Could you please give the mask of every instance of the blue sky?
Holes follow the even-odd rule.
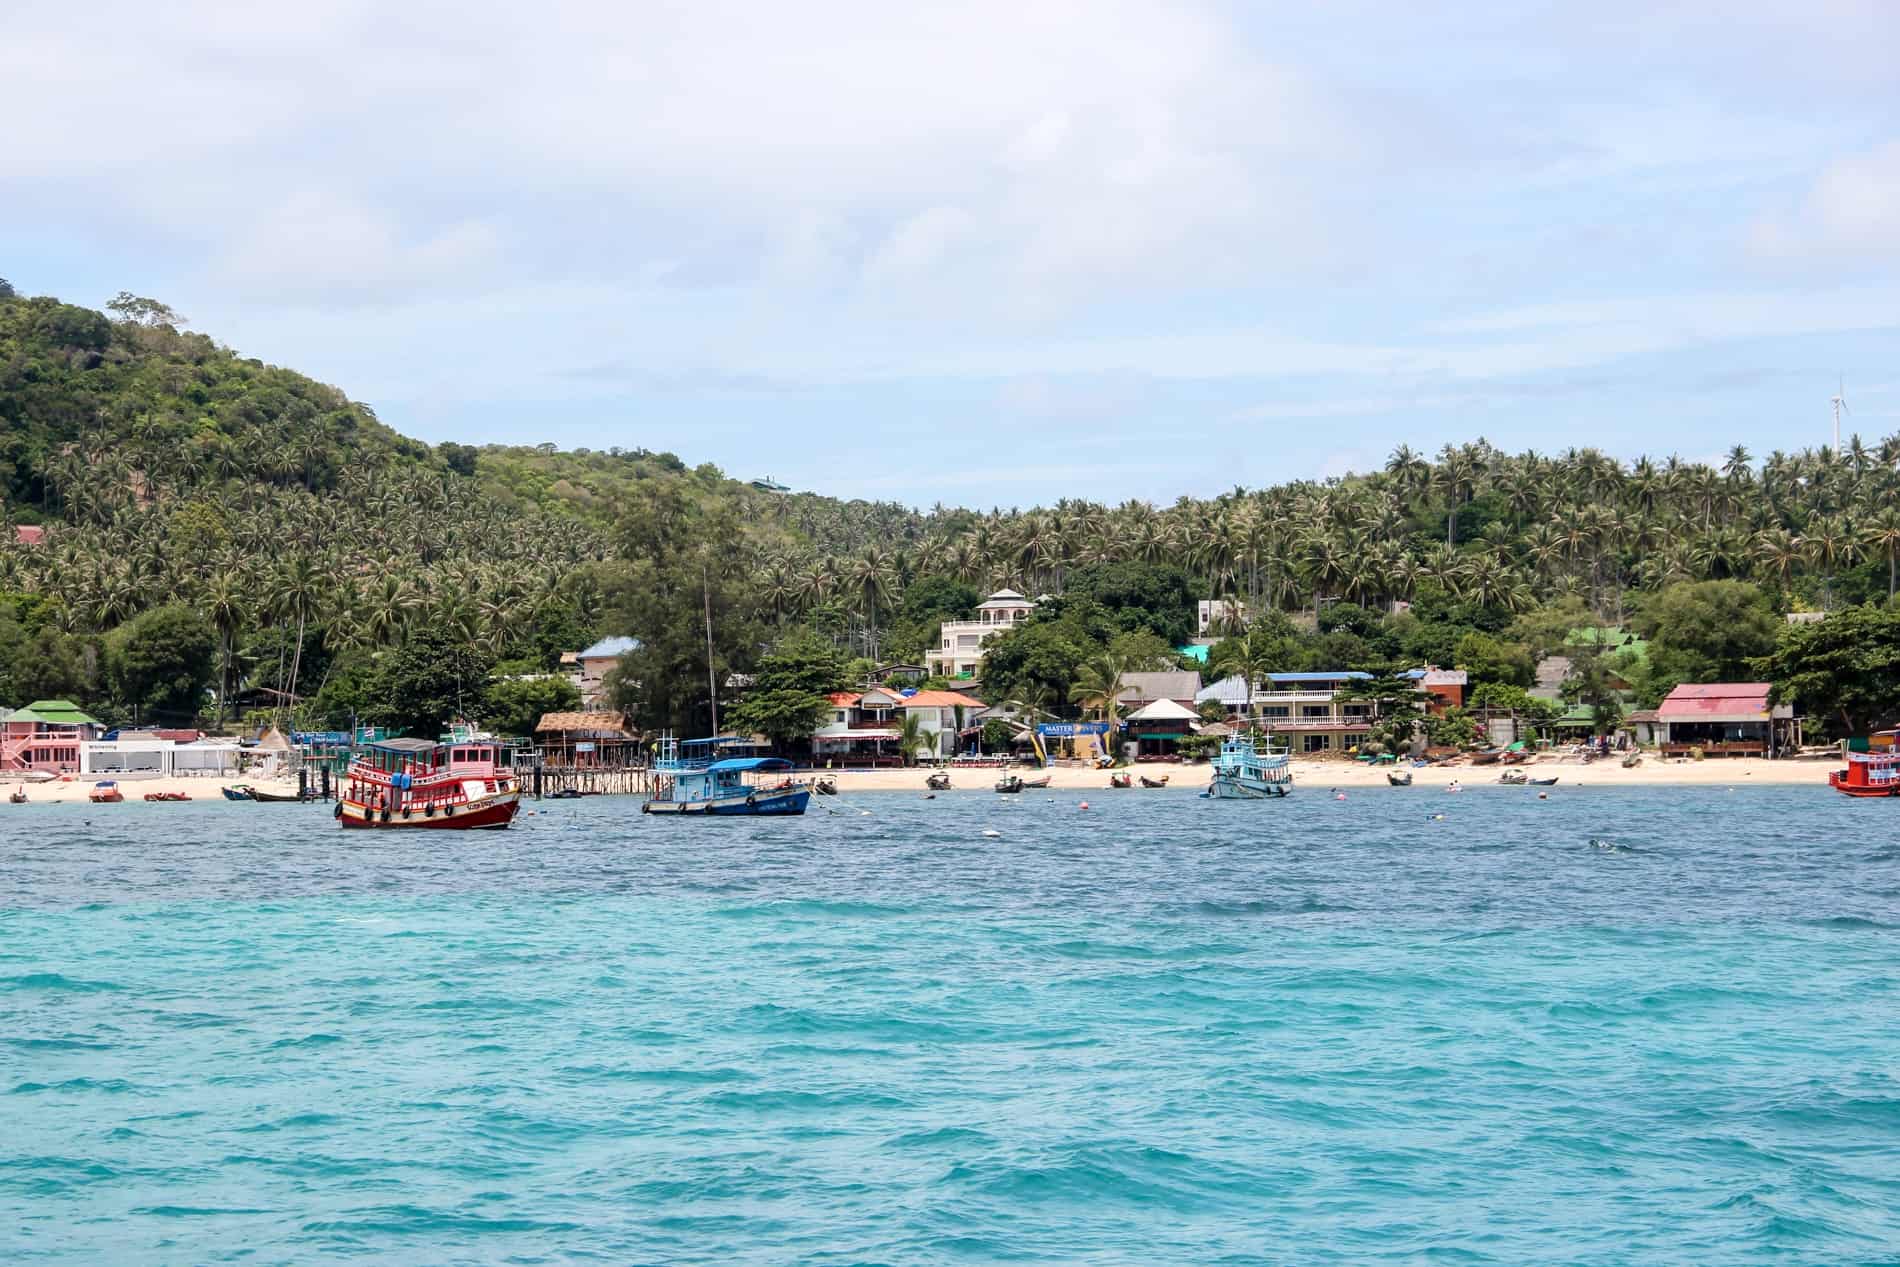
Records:
[[[10,13],[0,53],[0,117],[12,121],[0,174],[0,272],[21,289],[98,305],[121,288],[166,300],[238,350],[331,380],[421,438],[655,448],[832,494],[992,506],[1081,497],[1154,500],[1366,467],[1401,442],[1428,449],[1482,435],[1503,446],[1713,455],[1739,439],[1758,453],[1826,442],[1836,373],[1868,439],[1900,428],[1900,5],[1877,3],[1318,5],[981,0],[934,8],[873,3],[306,3],[295,6],[108,2]]]

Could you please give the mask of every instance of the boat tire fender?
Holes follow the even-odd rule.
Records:
[[[401,817],[406,821],[411,815],[411,808],[405,805],[401,811]]]
[[[425,805],[423,813],[425,818],[432,818],[436,811],[436,806],[432,803]]]
[[[443,808],[443,815],[445,818],[452,817],[454,813],[454,805],[450,805]]]
[[[647,803],[643,803],[641,807],[641,812],[644,814],[651,814],[651,805]]]
[[[385,805],[380,812],[381,821],[385,823],[389,822],[391,817],[391,810]]]
[[[341,819],[343,815],[343,804],[339,801],[336,805],[333,811],[333,818],[337,819]]]

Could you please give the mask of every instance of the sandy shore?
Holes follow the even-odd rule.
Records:
[[[142,803],[146,793],[181,793],[195,800],[222,800],[222,789],[242,783],[275,792],[295,793],[295,781],[270,781],[252,777],[225,779],[205,777],[138,778],[119,776],[116,781],[127,804]],[[0,778],[0,813],[11,807],[5,798],[23,785],[30,803],[86,802],[96,782],[113,776],[75,776],[68,780],[22,782],[16,778]]]
[[[1541,760],[1521,766],[1537,778],[1556,776],[1560,786],[1731,786],[1761,784],[1825,786],[1833,761],[1744,759],[1667,762],[1647,755],[1639,766],[1625,770],[1614,760],[1581,764],[1573,761]],[[181,792],[195,801],[221,801],[221,788],[242,782],[285,793],[294,791],[294,782],[194,777],[118,779],[126,804],[141,803],[147,792]],[[1295,787],[1309,789],[1386,787],[1386,767],[1370,767],[1351,761],[1293,761]],[[838,779],[839,791],[925,791],[926,769],[818,772]],[[1414,768],[1414,787],[1443,787],[1455,780],[1466,786],[1496,785],[1501,766],[1463,766]],[[24,783],[30,803],[85,802],[96,780],[90,778]],[[1167,775],[1173,788],[1201,789],[1209,779],[1208,765],[1138,765],[1133,773],[1155,778]],[[1048,771],[1053,789],[1108,791],[1108,772],[1058,766]],[[995,769],[955,768],[949,772],[954,789],[979,789],[991,787],[1001,774]],[[18,780],[0,779],[0,813],[10,808],[3,797],[22,785]],[[1020,768],[1014,772],[1027,776],[1041,773]]]
[[[1761,784],[1825,786],[1834,761],[1740,759],[1666,762],[1648,755],[1640,765],[1624,770],[1615,759],[1586,764],[1554,760],[1535,761],[1520,767],[1536,778],[1558,777],[1560,786],[1722,785]],[[1354,762],[1294,760],[1292,766],[1296,788],[1347,788],[1386,787],[1386,767],[1371,767]],[[927,771],[919,770],[835,771],[841,793],[857,790],[923,790]],[[1413,768],[1414,787],[1444,787],[1455,780],[1468,787],[1496,783],[1503,766],[1461,766]],[[1167,774],[1173,787],[1203,788],[1209,779],[1208,765],[1138,765],[1133,773],[1154,778]],[[1108,790],[1107,771],[1057,767],[1050,770],[1052,788],[1076,790]],[[999,770],[964,768],[949,771],[953,789],[988,788],[1001,776]],[[1025,777],[1042,773],[1018,768]]]

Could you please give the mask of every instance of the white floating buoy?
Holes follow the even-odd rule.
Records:
[[[984,838],[1000,838],[1002,833],[994,829],[984,829],[981,834]]]

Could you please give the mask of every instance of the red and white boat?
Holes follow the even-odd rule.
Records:
[[[371,744],[351,764],[334,815],[342,826],[351,828],[464,830],[508,828],[519,809],[521,789],[513,773],[500,767],[497,745],[485,740],[437,742],[415,739],[390,739]]]
[[[1880,797],[1900,795],[1900,752],[1890,748],[1863,753],[1850,751],[1846,754],[1847,767],[1829,772],[1829,784],[1837,791],[1856,797]]]

